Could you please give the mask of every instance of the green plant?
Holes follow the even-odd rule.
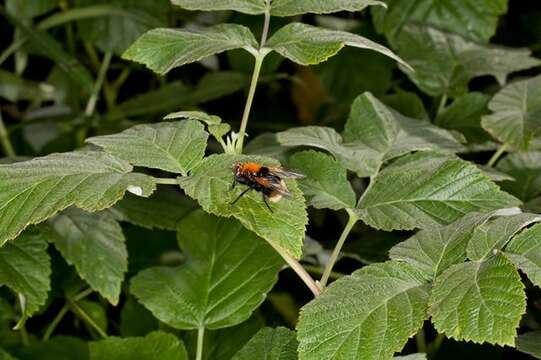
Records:
[[[171,0],[174,5],[189,11],[235,11],[262,20],[260,41],[247,26],[214,19],[211,26],[181,29],[168,28],[167,4],[121,0],[99,4],[50,0],[28,8],[10,1],[0,12],[18,29],[14,41],[0,56],[0,64],[13,55],[16,74],[0,71],[0,76],[18,93],[3,91],[15,100],[55,99],[59,95],[17,76],[17,68],[24,70],[28,51],[37,51],[59,64],[51,81],[59,82],[65,101],[78,89],[85,101],[82,107],[79,96],[67,101],[78,109],[63,125],[82,149],[18,160],[10,135],[0,117],[0,138],[8,163],[0,166],[0,283],[12,291],[1,298],[7,324],[14,321],[17,332],[3,330],[26,345],[22,350],[13,350],[19,342],[0,342],[9,351],[23,359],[44,351],[52,356],[67,347],[92,359],[370,359],[392,359],[415,335],[417,358],[436,356],[444,338],[516,347],[537,357],[538,330],[517,337],[517,329],[527,309],[525,286],[541,288],[540,162],[538,148],[540,129],[540,77],[532,77],[507,84],[508,74],[541,66],[529,50],[499,47],[487,43],[495,31],[498,17],[506,12],[507,1],[486,1],[487,12],[480,19],[470,5],[448,1],[422,0],[405,10],[403,1],[345,0]],[[248,131],[258,120],[251,115],[257,87],[284,57],[299,66],[318,65],[314,71],[333,74],[344,70],[339,64],[321,65],[347,47],[374,51],[397,62],[402,73],[435,105],[428,113],[419,97],[398,87],[394,98],[343,90],[353,100],[341,133],[333,127],[311,124],[260,136],[245,146]],[[133,68],[121,68],[113,82],[108,79],[116,53],[161,75],[230,50],[230,62],[247,61],[235,50],[243,50],[253,56],[245,104],[238,130],[218,116],[201,111],[201,104],[244,89],[245,75],[233,72],[212,72],[192,87],[174,81],[118,105],[117,100]],[[285,181],[292,195],[267,209],[259,194],[251,192],[232,205],[242,188],[231,189],[233,163],[248,161],[271,165],[282,164],[305,173],[306,179]],[[255,312],[267,298],[295,325],[298,314],[270,292],[285,262],[314,296],[301,308],[295,332],[284,327],[264,328]],[[387,261],[372,261],[348,275],[334,273],[335,263],[350,253],[345,242],[360,224],[394,237]],[[356,33],[286,20],[304,15],[360,11],[370,6],[375,28],[397,53]],[[309,207],[348,217],[329,254],[305,237]],[[68,314],[73,314],[94,341],[52,336]],[[38,332],[28,334],[25,324],[55,301],[51,291],[62,300],[57,313]],[[125,231],[170,239],[171,232],[177,233],[171,254],[141,238],[127,247]],[[492,75],[500,88],[492,96],[468,91],[471,79]],[[109,337],[106,313],[107,306],[122,303],[120,337]],[[71,21],[75,21],[95,76],[73,56],[77,45]],[[480,150],[494,151],[484,167],[459,157]],[[134,124],[126,119],[168,112],[164,122]],[[64,25],[68,52],[45,29]],[[33,25],[32,18],[59,5],[65,9]],[[51,283],[51,275],[72,268],[73,275]],[[464,32],[463,18],[472,22],[472,29]],[[437,334],[428,342],[425,332],[434,329]],[[97,103],[103,98],[106,111],[101,114]],[[318,22],[340,19],[317,15]],[[118,13],[123,23],[107,20]],[[388,60],[379,55],[375,67]],[[131,277],[128,288],[123,281],[128,272]],[[425,5],[430,16],[418,15]],[[96,47],[104,53],[100,61]]]

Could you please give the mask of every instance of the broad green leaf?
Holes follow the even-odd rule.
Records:
[[[261,329],[231,360],[251,360],[255,359],[276,360],[297,360],[298,358],[297,350],[298,344],[294,332],[286,328],[280,327],[276,328],[267,328]]]
[[[164,74],[176,67],[197,61],[209,56],[233,49],[252,49],[257,47],[257,42],[248,28],[237,24],[222,24],[207,28],[193,31],[161,28],[152,30],[146,33],[131,45],[123,55],[123,58],[141,63],[157,73]]]
[[[506,48],[480,44],[467,40],[455,34],[445,33],[431,27],[424,27],[416,25],[409,25],[404,27],[398,38],[396,47],[399,55],[414,68],[415,72],[406,69],[407,76],[424,92],[432,96],[447,94],[453,97],[464,95],[468,90],[468,84],[471,79],[481,76],[493,76],[503,86],[506,82],[508,74],[541,65],[541,60],[531,57],[531,50],[525,49]]]
[[[120,226],[110,213],[105,212],[99,213],[88,213],[76,208],[70,208],[50,220],[42,229],[44,235],[59,250],[63,257],[69,264],[74,265],[82,279],[86,281],[92,289],[96,290],[105,298],[114,305],[118,303],[121,287],[127,267],[127,260],[128,256],[123,233]]]
[[[308,13],[325,14],[343,11],[349,11],[351,12],[360,11],[371,5],[377,5],[385,7],[385,2],[373,0],[273,0],[271,6],[271,14],[275,16],[291,16],[300,15]]]
[[[341,31],[331,30],[300,23],[291,23],[278,30],[268,41],[267,46],[287,58],[301,65],[311,65],[320,63],[337,54],[344,46],[348,46],[376,51],[395,60],[407,68],[409,68],[408,64],[390,50],[385,47],[359,35]]]
[[[525,295],[519,275],[512,264],[502,255],[498,255],[485,261],[473,261],[455,265],[445,271],[436,279],[431,296],[429,310],[434,326],[438,332],[455,339],[475,342],[514,346],[516,333],[522,315],[526,309]]]
[[[541,152],[524,152],[508,154],[506,157],[499,161],[496,169],[510,175],[515,180],[502,182],[502,188],[512,194],[524,201],[528,201],[532,200],[541,194]]]
[[[459,34],[472,40],[480,42],[487,42],[495,34],[499,17],[507,12],[507,0],[414,0],[410,1],[396,0],[384,0],[389,9],[372,8],[376,29],[380,32],[385,34],[391,43],[396,40],[404,26],[412,23],[430,25],[443,30]]]
[[[119,55],[124,51],[140,36],[147,31],[153,28],[167,26],[170,6],[169,1],[165,0],[76,0],[76,7],[94,6],[101,4],[105,4],[117,7],[121,11],[127,13],[122,16],[114,16],[117,14],[111,14],[111,16],[102,16],[80,21],[78,23],[79,32],[84,40],[95,44],[101,50],[105,52],[109,51]]]
[[[516,346],[519,351],[529,354],[541,360],[541,346],[538,345],[541,344],[541,331],[539,330],[537,331],[529,332],[519,335],[516,342]]]
[[[456,221],[449,225],[431,228],[420,231],[408,239],[396,245],[390,250],[389,255],[391,259],[399,261],[405,261],[424,273],[428,278],[433,279],[452,265],[464,262],[466,255],[466,248],[474,230],[489,219],[492,214],[471,213]]]
[[[266,9],[265,0],[170,0],[173,4],[188,10],[217,11],[232,10],[251,15],[257,15],[265,13]]]
[[[0,360],[18,360],[10,354],[4,350],[0,348]]]
[[[159,325],[159,321],[146,308],[136,301],[133,296],[128,296],[120,312],[120,317],[119,332],[122,337],[129,337],[144,336],[150,332],[158,329]]]
[[[200,121],[208,125],[219,125],[222,121],[220,117],[214,115],[210,115],[206,113],[198,111],[181,111],[179,112],[175,112],[168,115],[164,117],[165,120],[176,119],[182,119],[195,120]]]
[[[79,338],[66,336],[57,336],[48,341],[42,342],[33,342],[27,346],[19,346],[16,354],[19,360],[33,360],[37,359],[42,360],[73,360],[74,354],[78,354],[76,356],[78,360],[89,360],[88,345],[86,342]]]
[[[541,76],[526,80],[518,81],[507,86],[495,95],[489,104],[489,108],[494,114],[483,117],[482,122],[483,128],[500,141],[514,146],[520,149],[527,150],[533,138],[541,134]]]
[[[392,261],[368,266],[356,271],[352,275],[341,278],[332,284],[318,297],[303,308],[297,329],[298,334],[300,358],[305,360],[328,359],[389,359],[405,345],[408,338],[419,330],[427,316],[426,311],[429,294],[424,277],[409,264]]]
[[[187,261],[179,267],[157,267],[144,270],[132,279],[130,292],[161,321],[175,328],[182,329],[196,329],[202,327],[213,329],[232,326],[245,321],[261,303],[276,281],[278,272],[282,264],[282,260],[272,248],[253,233],[242,227],[240,223],[232,219],[220,219],[197,210],[183,219],[179,224],[177,233],[181,247],[189,256]]]
[[[114,210],[116,215],[120,221],[125,221],[138,226],[150,229],[158,229],[175,231],[179,221],[190,212],[196,208],[195,203],[186,197],[181,195],[178,190],[174,190],[169,187],[162,187],[148,198],[143,198],[130,194],[116,204]]]
[[[220,216],[237,218],[244,226],[253,231],[267,241],[274,247],[279,247],[298,259],[301,255],[307,215],[303,196],[295,181],[286,180],[286,184],[292,196],[275,203],[271,203],[272,213],[266,206],[262,198],[262,194],[253,191],[240,198],[236,204],[230,204],[247,188],[239,184],[233,191],[231,188],[233,181],[232,165],[236,162],[247,162],[252,161],[266,165],[277,165],[276,161],[270,158],[224,154],[208,156],[196,167],[192,171],[188,177],[179,178],[179,183],[187,195],[197,200],[205,211]]]
[[[541,288],[541,225],[537,224],[528,229],[525,230],[513,238],[505,249],[505,255],[519,268],[524,272],[535,285]]]
[[[50,277],[51,271],[50,258],[47,252],[48,245],[41,235],[30,230],[23,233],[16,239],[0,247],[0,284],[8,287],[17,293],[23,294],[26,300],[26,306],[23,310],[23,318],[28,317],[35,313],[40,307],[45,304],[50,288]]]
[[[0,245],[15,237],[30,224],[37,224],[52,216],[56,213],[72,205],[90,212],[98,211],[110,207],[123,197],[127,190],[141,196],[148,196],[156,189],[152,178],[142,174],[132,173],[133,168],[130,164],[102,152],[90,151],[70,152],[72,153],[53,154],[27,161],[6,165],[0,165]]]
[[[8,13],[22,19],[30,19],[44,14],[58,6],[59,0],[35,0],[31,1],[9,0],[5,2]]]
[[[427,355],[423,353],[415,353],[417,354],[412,354],[404,356],[397,356],[392,359],[399,360],[425,360],[427,359]]]
[[[117,134],[90,138],[85,141],[101,147],[109,153],[127,161],[136,166],[143,166],[185,175],[202,160],[206,148],[208,136],[202,124],[194,120],[171,122],[138,125]]]
[[[289,160],[288,163],[293,169],[301,171],[307,178],[299,180],[299,185],[307,198],[310,205],[320,209],[327,208],[335,210],[355,207],[356,200],[356,196],[347,178],[347,173],[346,169],[331,157],[323,153],[314,151],[305,151],[294,154]]]
[[[99,341],[89,343],[90,356],[90,360],[107,360],[111,359],[120,360],[131,360],[135,359],[142,360],[188,360],[184,345],[176,336],[162,332],[153,332],[144,337],[124,338],[112,337]]]
[[[369,225],[378,229],[391,230],[421,228],[429,228],[434,226],[448,224],[471,212],[478,211],[486,211],[519,205],[520,201],[508,194],[503,192],[492,182],[474,165],[458,158],[434,153],[421,153],[406,156],[398,160],[378,174],[369,190],[363,196],[359,202],[357,212],[361,219]]]
[[[467,255],[470,260],[482,260],[492,255],[494,251],[500,251],[509,241],[509,240],[523,228],[533,223],[541,221],[541,215],[524,213],[519,215],[501,217],[483,224],[475,229],[468,245],[467,251]]]

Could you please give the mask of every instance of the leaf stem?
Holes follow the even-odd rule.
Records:
[[[111,62],[112,56],[112,52],[107,52],[104,57],[99,70],[97,79],[95,84],[91,95],[87,103],[85,111],[85,116],[90,116],[94,113],[99,95],[105,79],[106,74]]]
[[[3,120],[1,112],[0,113],[0,141],[3,149],[6,156],[12,157],[16,156],[16,154],[13,147],[11,142]]]
[[[154,178],[154,180],[156,184],[167,185],[179,185],[178,179],[176,178]]]
[[[205,328],[206,327],[202,326],[198,328],[197,345],[196,360],[202,360],[203,352],[204,338]]]
[[[271,243],[269,243],[279,254],[299,277],[311,291],[316,297],[320,295],[321,291],[320,286],[316,282],[300,263],[300,262],[292,257],[288,254],[281,248]]]
[[[47,328],[42,339],[42,341],[48,341],[51,336],[58,325],[67,313],[69,310],[69,305],[65,304],[63,308],[61,309],[53,320]]]
[[[71,309],[86,322],[103,338],[107,338],[107,335],[105,331],[99,327],[99,325],[95,323],[95,322],[80,306],[71,299],[68,298],[67,301]]]
[[[349,218],[347,223],[333,251],[329,260],[326,265],[324,272],[320,281],[321,288],[325,288],[332,272],[334,266],[338,258],[344,244],[348,236],[352,229],[359,219],[352,211],[348,211]]]
[[[436,117],[437,117],[442,113],[445,108],[448,98],[448,97],[447,93],[444,93],[441,98],[440,101],[437,112]]]
[[[269,31],[271,14],[270,13],[270,0],[266,0],[266,7],[264,23],[261,40],[260,43],[260,48],[261,50],[264,46],[265,47]]]
[[[423,328],[421,328],[421,329],[415,336],[415,340],[417,348],[417,352],[420,353],[426,353],[427,351],[427,347],[425,333]]]
[[[493,167],[496,163],[498,160],[508,148],[508,144],[503,143],[490,159],[487,164],[488,167]]]

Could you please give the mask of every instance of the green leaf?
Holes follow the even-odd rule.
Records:
[[[443,272],[435,281],[430,302],[430,312],[434,326],[438,332],[458,340],[464,340],[476,343],[485,343],[514,346],[517,329],[522,315],[526,309],[525,295],[519,275],[512,264],[501,254],[484,261],[473,261],[455,265]]]
[[[529,354],[541,360],[541,348],[539,345],[541,342],[541,331],[537,331],[529,332],[519,335],[517,339],[516,345],[518,350],[525,353]]]
[[[108,325],[108,318],[106,313],[106,309],[103,303],[96,301],[92,301],[85,299],[78,301],[76,305],[92,320],[97,327],[105,331]],[[95,328],[88,323],[90,322],[83,322],[85,326],[90,333],[94,333]]]
[[[160,28],[152,30],[146,33],[130,46],[123,55],[123,58],[141,63],[157,73],[164,74],[176,67],[197,61],[209,56],[229,50],[242,48],[249,50],[257,47],[257,42],[248,28],[237,24],[222,24],[203,29],[193,31]]]
[[[205,211],[223,217],[235,217],[247,228],[253,231],[267,241],[274,247],[279,247],[298,259],[301,255],[307,216],[303,195],[294,180],[286,180],[286,184],[292,196],[270,205],[273,211],[271,213],[264,203],[260,193],[252,192],[240,198],[236,204],[231,204],[246,188],[242,186],[236,186],[235,191],[231,190],[233,179],[232,167],[234,163],[251,161],[267,165],[278,165],[275,160],[263,157],[223,154],[207,156],[187,177],[178,178],[179,183],[187,195],[197,200]]]
[[[392,44],[396,40],[405,25],[413,23],[433,26],[442,30],[455,33],[479,42],[487,42],[495,34],[499,17],[507,12],[507,0],[463,0],[459,2],[452,0],[417,0],[410,2],[398,0],[384,0],[389,9],[372,9],[375,25],[378,32],[384,33]]]
[[[369,190],[365,192],[358,205],[357,213],[368,225],[380,229],[389,230],[421,228],[428,228],[442,224],[449,224],[468,213],[476,211],[486,211],[519,205],[520,201],[508,194],[503,192],[492,182],[474,165],[458,158],[429,152],[412,154],[401,158],[378,174]]]
[[[265,0],[170,0],[173,4],[188,10],[215,11],[232,10],[251,15],[257,15],[265,13],[266,9]]]
[[[27,19],[31,19],[37,16],[43,15],[58,6],[58,0],[38,0],[28,1],[10,0],[6,0],[6,9],[10,14],[19,18]]]
[[[397,356],[392,359],[399,360],[425,360],[427,359],[427,355],[423,353],[415,353],[417,354],[412,354],[404,356]]]
[[[445,94],[455,97],[468,93],[468,84],[471,79],[481,76],[493,76],[503,87],[509,74],[541,65],[541,60],[531,57],[531,50],[499,47],[479,44],[465,39],[457,35],[443,32],[434,28],[415,25],[408,25],[403,29],[398,38],[396,47],[399,55],[413,67],[416,71],[406,70],[408,77],[424,92],[432,96],[439,96]]]
[[[509,241],[509,240],[523,228],[533,223],[541,221],[541,216],[533,214],[524,213],[519,215],[501,217],[483,224],[476,228],[467,247],[467,255],[470,260],[482,260],[492,255],[494,251],[500,251]]]
[[[22,360],[33,360],[37,359],[42,360],[73,360],[74,354],[76,354],[78,360],[89,360],[88,346],[87,343],[79,338],[64,336],[57,336],[50,340],[45,342],[33,342],[27,346],[19,346],[17,353],[18,358]]]
[[[109,153],[127,161],[136,166],[143,166],[185,175],[202,160],[206,148],[208,136],[202,124],[194,120],[137,125],[118,134],[89,138],[87,142],[101,147]]]
[[[331,30],[300,23],[291,23],[278,30],[268,41],[267,46],[287,58],[301,65],[311,65],[320,63],[337,54],[344,46],[348,46],[376,51],[395,60],[407,68],[410,66],[390,50],[385,47],[359,35],[341,31]]]
[[[280,327],[276,328],[267,328],[261,329],[231,360],[251,360],[255,359],[276,360],[297,360],[298,358],[297,349],[298,345],[294,332],[286,328]]]
[[[294,169],[299,170],[307,177],[299,181],[299,186],[303,191],[308,200],[310,205],[320,209],[327,208],[335,210],[350,208],[355,208],[356,196],[347,178],[347,173],[346,169],[331,157],[320,152],[312,151],[305,151],[294,154],[287,163]]]
[[[503,189],[516,196],[524,201],[529,201],[534,199],[541,194],[541,152],[535,152],[524,152],[508,154],[506,157],[499,161],[496,167],[498,170],[510,175],[515,180],[511,181],[506,181],[501,184]]]
[[[489,108],[494,114],[483,117],[482,122],[483,128],[500,141],[514,146],[520,149],[527,150],[533,138],[541,133],[541,75],[527,80],[515,82],[507,86],[495,95],[489,104]]]
[[[180,245],[189,256],[187,261],[178,268],[157,267],[144,270],[132,279],[130,292],[161,321],[175,328],[182,329],[196,329],[202,327],[214,329],[236,325],[247,319],[265,298],[265,294],[271,289],[277,278],[277,274],[282,264],[282,260],[272,248],[253,233],[244,228],[236,220],[216,218],[199,210],[185,217],[179,224],[178,235]]]
[[[175,112],[168,115],[164,117],[165,120],[176,119],[182,119],[195,120],[200,121],[208,125],[217,125],[221,123],[222,119],[215,115],[210,115],[206,113],[198,111],[181,111],[179,112]]]
[[[137,302],[133,296],[128,296],[120,312],[120,328],[119,332],[122,337],[129,337],[144,336],[150,332],[158,329],[159,325],[159,321],[143,306]]]
[[[37,311],[41,306],[45,304],[50,288],[50,279],[51,271],[50,258],[47,252],[48,243],[36,232],[26,231],[16,239],[0,247],[0,285],[5,285],[17,293],[23,294],[26,300],[26,306],[23,310],[23,318],[29,317]]]
[[[271,14],[275,16],[291,16],[300,15],[308,13],[325,14],[343,11],[349,11],[351,12],[360,11],[371,5],[377,5],[385,7],[385,3],[381,1],[371,0],[273,0],[271,6]]]
[[[427,284],[421,274],[408,264],[393,261],[368,266],[356,271],[352,275],[341,278],[332,284],[318,297],[303,308],[297,330],[298,334],[300,357],[305,360],[320,359],[388,359],[405,345],[408,338],[418,332],[426,318],[426,311],[429,294]]]
[[[37,224],[52,216],[56,213],[72,205],[90,212],[98,211],[110,207],[123,197],[127,190],[141,196],[147,197],[155,190],[154,180],[150,177],[142,174],[132,173],[132,166],[121,160],[113,157],[105,153],[93,151],[80,151],[70,153],[54,154],[24,162],[0,166],[0,245],[15,237],[30,224]]]
[[[188,198],[180,194],[180,192],[169,187],[162,187],[148,198],[143,198],[130,194],[116,204],[114,210],[116,215],[120,221],[125,221],[135,225],[149,229],[158,229],[175,231],[179,221],[190,212],[196,208],[195,203]]]
[[[90,360],[107,360],[111,359],[120,360],[130,360],[134,359],[143,360],[153,360],[157,359],[164,360],[189,360],[183,344],[179,339],[172,334],[168,334],[163,332],[153,332],[144,337],[124,338],[111,337],[104,340],[89,343],[90,355]]]
[[[446,226],[435,227],[420,231],[405,241],[398,244],[391,249],[389,253],[391,259],[399,261],[405,261],[424,273],[428,278],[433,279],[451,266],[457,264],[462,263],[466,257],[466,249],[474,230],[490,218],[493,214],[471,213],[466,215],[462,218]]]
[[[75,208],[70,208],[50,220],[47,225],[42,227],[42,231],[47,239],[52,242],[69,264],[74,265],[82,279],[88,282],[91,288],[97,291],[110,302],[114,305],[118,303],[121,287],[127,267],[127,260],[128,256],[122,229],[110,213],[105,212],[91,214]]]
[[[0,350],[0,360],[17,360],[17,359],[7,352],[5,350],[1,349]]]
[[[528,229],[525,230],[513,238],[505,249],[505,255],[519,268],[524,272],[535,285],[541,288],[541,225],[537,224]]]

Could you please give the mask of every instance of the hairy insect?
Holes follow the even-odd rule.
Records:
[[[267,201],[275,203],[279,201],[284,197],[288,197],[292,195],[288,190],[283,179],[299,179],[304,177],[303,174],[277,166],[264,166],[260,164],[251,162],[244,163],[234,163],[233,168],[234,180],[232,186],[233,189],[236,183],[248,186],[231,204],[235,204],[238,200],[250,190],[254,190],[262,193],[263,200],[268,209],[273,212]]]

